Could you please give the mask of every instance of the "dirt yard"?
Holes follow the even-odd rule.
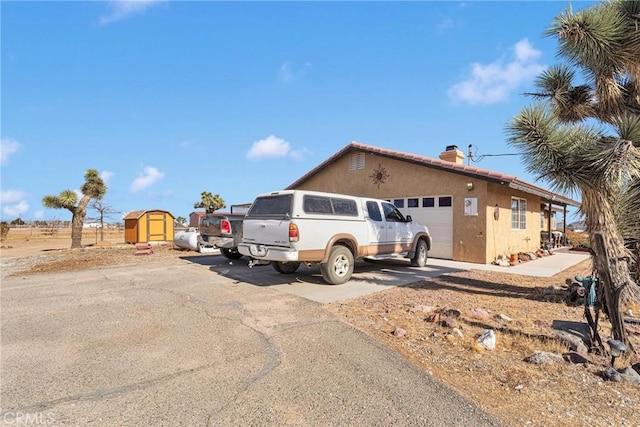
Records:
[[[637,426],[640,412],[640,385],[625,380],[615,382],[603,379],[603,372],[611,362],[607,356],[592,353],[579,355],[556,338],[551,326],[556,320],[584,322],[583,307],[567,305],[565,278],[590,274],[590,261],[584,262],[551,278],[526,277],[506,273],[487,272],[475,270],[450,274],[408,286],[394,288],[358,298],[326,305],[330,310],[343,320],[397,351],[421,369],[448,384],[458,392],[510,426]],[[83,237],[84,250],[66,250],[70,245],[70,235],[42,236],[27,228],[15,233],[13,228],[0,248],[4,275],[9,268],[13,274],[35,274],[117,264],[156,262],[161,258],[185,255],[170,245],[158,246],[153,256],[135,256],[132,245],[125,245],[122,233],[110,233],[99,243],[94,230],[89,230]],[[475,340],[486,328],[496,331],[496,348],[492,351],[482,349]],[[544,351],[563,356],[547,364],[536,364],[524,361],[537,351]],[[615,368],[633,367],[640,370],[640,356],[632,354],[616,360]],[[640,326],[628,325],[633,347],[640,350]],[[606,319],[600,321],[600,333],[604,340],[608,339],[610,326]],[[624,308],[639,317],[640,305]]]

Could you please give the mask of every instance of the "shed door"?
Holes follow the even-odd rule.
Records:
[[[453,219],[452,196],[446,195],[442,196],[419,196],[392,200],[404,215],[411,215],[413,221],[427,226],[432,238],[432,247],[429,253],[430,257],[445,259],[453,259]]]
[[[147,229],[148,231],[148,241],[167,241],[166,233],[167,235],[166,224],[166,215],[162,213],[150,213],[147,215],[148,225]]]

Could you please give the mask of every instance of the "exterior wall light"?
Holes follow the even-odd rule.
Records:
[[[472,191],[474,187],[474,186],[473,182],[468,182],[466,185],[468,191]]]

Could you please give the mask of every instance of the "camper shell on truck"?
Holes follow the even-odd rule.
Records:
[[[410,260],[411,265],[420,267],[426,264],[431,246],[431,237],[426,226],[412,222],[410,215],[406,217],[391,203],[383,200],[341,194],[299,190],[284,190],[261,195],[254,200],[243,221],[243,238],[238,247],[239,253],[252,258],[252,265],[271,263],[278,272],[285,274],[295,272],[302,263],[309,264],[320,263],[323,280],[331,284],[339,284],[347,282],[353,273],[355,259],[362,258],[380,259],[400,256]]]

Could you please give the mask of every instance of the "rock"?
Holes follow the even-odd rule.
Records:
[[[531,260],[531,258],[529,254],[527,253],[519,253],[518,256],[518,260],[521,262],[527,262]]]
[[[474,308],[470,310],[470,316],[473,318],[482,320],[487,319],[490,317],[490,312],[487,310],[480,308]]]
[[[526,362],[540,365],[547,364],[552,364],[558,362],[564,361],[563,357],[560,355],[548,352],[536,350],[532,355],[528,356],[523,360]]]
[[[443,309],[441,312],[442,315],[445,316],[453,318],[458,318],[461,314],[462,313],[458,310],[452,309]]]
[[[464,336],[461,330],[457,328],[453,328],[451,332],[453,332],[451,333],[459,336],[459,337],[463,338]]]
[[[497,259],[492,262],[495,264],[495,265],[507,267],[511,265],[508,259],[500,258]]]
[[[453,319],[449,317],[445,317],[440,321],[440,325],[444,327],[452,328],[456,328],[457,326],[457,322]]]
[[[498,320],[509,322],[511,322],[513,319],[508,316],[504,314],[499,314],[494,317]]]
[[[424,305],[415,305],[409,309],[409,312],[412,313],[420,312],[425,313],[429,313],[433,311],[435,307]]]
[[[635,369],[630,366],[629,367],[622,369],[620,372],[621,377],[630,382],[634,384],[640,384],[640,375]]]
[[[489,329],[485,329],[482,334],[478,337],[477,342],[480,346],[486,349],[491,351],[495,350],[496,344],[496,335],[494,330]]]
[[[437,321],[439,317],[439,315],[435,313],[433,313],[424,318],[424,321],[432,323]]]
[[[586,355],[588,353],[588,349],[581,337],[578,336],[565,331],[554,329],[556,336],[562,341],[568,345],[574,351],[580,354]]]
[[[393,335],[397,337],[402,337],[406,335],[407,333],[408,332],[404,329],[399,327],[396,327],[393,332]]]
[[[569,352],[564,354],[563,356],[566,361],[573,364],[585,364],[592,363],[592,360],[584,354],[580,354],[576,352],[571,351]]]
[[[603,373],[603,377],[608,380],[616,382],[621,382],[622,378],[621,374],[615,369],[611,367],[608,367]]]

